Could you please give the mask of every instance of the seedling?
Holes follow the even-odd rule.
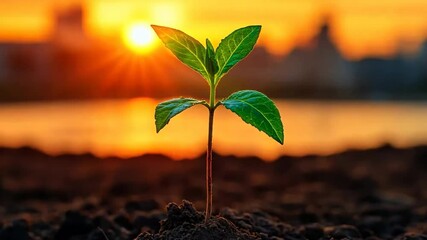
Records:
[[[208,136],[206,163],[206,208],[205,221],[209,221],[212,210],[212,146],[214,113],[217,107],[221,105],[238,115],[242,120],[268,135],[281,144],[283,144],[284,138],[284,133],[280,115],[278,110],[271,99],[262,93],[254,90],[244,90],[233,93],[227,98],[216,102],[216,90],[221,78],[229,72],[231,68],[247,56],[252,50],[260,34],[261,26],[249,26],[238,29],[233,32],[221,41],[219,45],[215,50],[209,39],[206,39],[206,48],[197,40],[183,32],[179,30],[162,26],[151,25],[155,32],[165,45],[180,61],[200,74],[207,81],[210,91],[209,102],[192,98],[176,98],[161,103],[156,107],[155,114],[155,123],[157,132],[167,125],[172,118],[183,111],[195,105],[199,104],[205,106],[209,111]]]

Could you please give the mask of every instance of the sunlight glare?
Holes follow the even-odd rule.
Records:
[[[154,32],[150,26],[151,25],[144,23],[138,22],[129,25],[124,29],[123,38],[126,46],[134,52],[140,54],[144,54],[150,52],[154,48],[155,40],[155,36]]]
[[[167,3],[158,3],[153,7],[152,12],[152,18],[155,23],[160,25],[171,26],[175,26],[180,25],[183,19],[183,11],[184,11],[181,6],[175,3],[169,2]]]

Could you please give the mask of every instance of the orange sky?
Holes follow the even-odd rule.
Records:
[[[1,0],[0,5],[0,41],[40,41],[47,39],[53,26],[53,9],[63,7],[81,1],[87,14],[85,25],[88,34],[93,37],[109,38],[120,33],[125,26],[135,21],[141,21],[180,28],[202,41],[208,36],[216,43],[223,37],[235,28],[251,24],[263,24],[260,42],[266,45],[271,52],[279,54],[287,52],[296,45],[301,45],[316,33],[318,26],[326,14],[331,16],[333,40],[337,43],[344,55],[352,59],[368,56],[390,56],[398,51],[413,52],[427,37],[427,0],[421,0],[322,0],[269,0],[265,1],[229,0],[204,1],[198,0],[173,1],[151,0],[142,1],[138,0],[63,0],[60,5],[56,0],[38,0],[36,5],[33,0]]]

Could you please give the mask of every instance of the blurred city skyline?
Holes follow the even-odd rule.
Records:
[[[0,41],[0,101],[54,100],[67,99],[153,97],[157,98],[180,95],[204,96],[206,92],[206,85],[196,73],[182,64],[162,45],[146,22],[131,21],[116,30],[121,32],[110,38],[93,37],[87,27],[87,20],[91,10],[88,6],[99,2],[87,2],[71,1],[61,7],[46,0],[45,5],[57,9],[48,15],[54,23],[47,39],[36,41]],[[259,43],[248,57],[226,76],[226,81],[222,81],[219,93],[220,97],[242,88],[255,89],[262,91],[273,97],[282,98],[395,100],[425,100],[427,95],[427,37],[420,39],[420,44],[415,44],[415,40],[394,43],[384,40],[385,46],[395,45],[394,53],[386,57],[371,52],[362,58],[350,59],[335,38],[340,28],[338,13],[323,9],[311,24],[307,31],[313,31],[303,41],[297,42],[285,55],[278,55],[271,51],[271,43],[267,42],[270,27],[278,23],[264,24]],[[223,37],[233,30],[221,33],[238,22],[241,28],[244,17],[235,16],[233,22],[226,13],[223,19],[208,26],[222,30],[196,32],[200,22],[191,27],[181,29],[202,41],[206,35],[213,36],[214,44],[218,33]],[[181,25],[180,17],[172,15],[177,9],[173,3],[158,5],[158,18],[165,14],[164,20]],[[265,8],[278,7],[277,1]],[[370,34],[364,32],[357,35],[362,38]],[[370,37],[381,39],[380,32]],[[203,38],[197,36],[201,33],[206,34]],[[112,6],[102,1],[105,7]],[[416,23],[420,26],[425,22],[421,21]],[[286,40],[282,43],[277,45],[287,45]],[[414,9],[415,13],[419,13],[419,9]],[[415,35],[407,35],[408,39]]]
[[[263,24],[263,32],[259,42],[271,53],[277,55],[287,54],[296,47],[308,45],[317,32],[318,25],[322,24],[326,16],[329,22],[332,27],[331,38],[345,59],[354,60],[369,57],[391,58],[399,54],[413,55],[417,53],[423,42],[427,37],[427,2],[422,0],[406,0],[353,1],[305,0],[301,1],[285,0],[274,0],[267,3],[239,1],[207,1],[202,4],[195,0],[179,1],[142,1],[130,0],[126,1],[104,0],[68,0],[64,1],[42,0],[34,4],[27,0],[5,0],[0,3],[0,42],[43,42],[49,40],[55,32],[56,25],[55,16],[68,8],[82,5],[83,11],[83,29],[87,36],[98,40],[120,42],[122,30],[136,21],[169,26],[182,29],[198,39],[212,38],[214,44],[235,28],[251,24]]]

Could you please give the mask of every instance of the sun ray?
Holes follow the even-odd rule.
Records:
[[[152,29],[149,24],[142,22],[135,22],[130,24],[124,28],[122,37],[125,44],[132,51],[137,54],[146,54],[151,52],[154,48],[156,40],[155,35]]]

